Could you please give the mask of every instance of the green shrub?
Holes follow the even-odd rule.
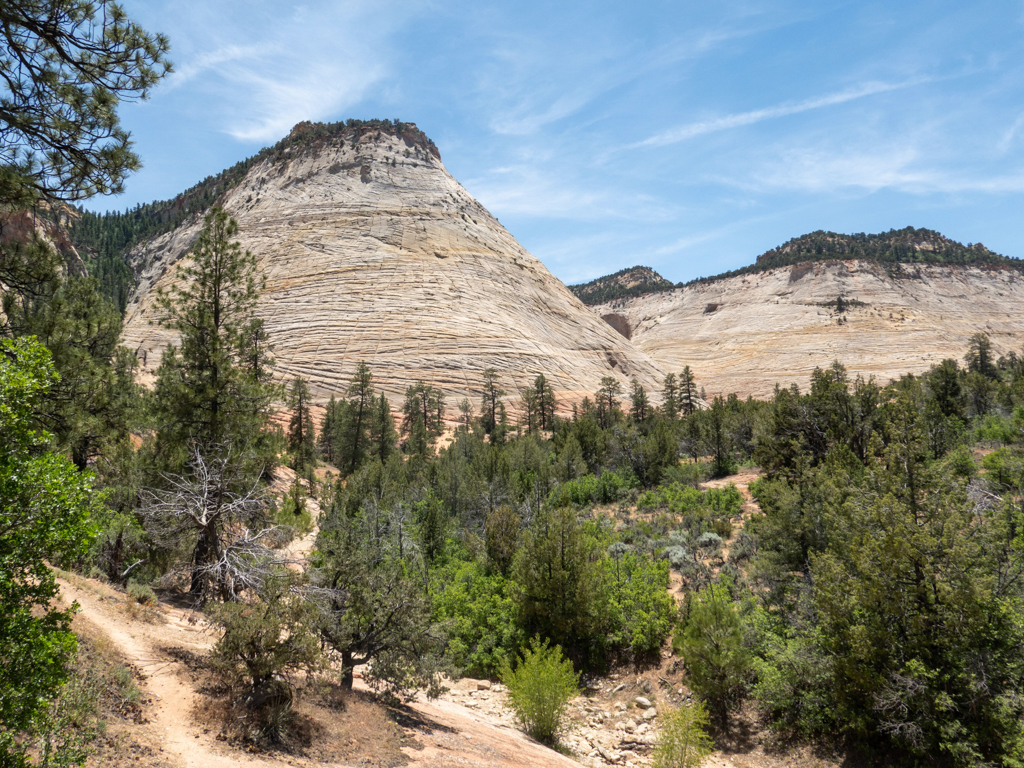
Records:
[[[689,707],[685,706],[663,713],[660,734],[653,756],[653,768],[699,768],[714,748],[712,741],[706,732],[709,722],[708,714],[702,702],[695,702]]]
[[[985,456],[982,461],[982,465],[987,472],[987,478],[989,482],[999,487],[1015,487],[1019,484],[1024,473],[1024,463],[1015,452],[1007,448],[1001,448]]]
[[[149,586],[132,581],[130,581],[127,588],[129,599],[141,605],[150,606],[155,606],[158,602],[156,594]]]
[[[275,524],[289,528],[299,534],[306,534],[312,531],[314,526],[314,521],[306,503],[307,493],[305,487],[296,480],[282,501],[281,505],[273,515]]]
[[[501,666],[501,682],[508,688],[508,701],[516,716],[528,734],[542,743],[553,745],[557,740],[568,703],[578,688],[578,675],[573,669],[572,663],[563,658],[560,646],[549,647],[547,639],[542,642],[536,637],[530,647],[525,649],[515,670],[506,660]]]
[[[658,652],[673,627],[677,606],[667,590],[670,582],[668,560],[656,561],[617,549],[605,561],[606,594],[609,602],[610,626],[609,639],[612,644],[621,647],[629,647],[636,658],[648,657]],[[620,543],[612,546],[620,548],[624,545]]]
[[[558,486],[549,494],[548,502],[552,507],[574,506],[588,506],[592,504],[603,504],[612,503],[627,495],[630,489],[637,487],[637,480],[628,471],[624,474],[604,470],[599,477],[591,474],[567,481]]]
[[[446,627],[447,644],[445,652],[447,658],[455,668],[466,674],[481,677],[490,677],[497,674],[502,664],[512,657],[522,642],[522,634],[515,620],[516,605],[510,594],[510,581],[499,572],[487,574],[483,565],[474,561],[453,561],[432,572],[431,591],[433,619]]]
[[[288,579],[282,578],[269,581],[264,585],[260,602],[251,603],[227,603],[210,609],[211,618],[225,630],[210,654],[210,665],[225,681],[239,690],[240,720],[249,727],[249,736],[254,740],[281,741],[291,712],[293,692],[287,673],[301,669],[311,673],[318,670],[323,661],[316,632],[311,631],[311,608],[302,598],[290,592]]]
[[[1013,418],[992,413],[985,415],[976,426],[974,439],[978,442],[996,442],[1004,444],[1012,444],[1020,440],[1020,424],[1019,413],[1015,412]]]
[[[711,512],[717,516],[729,518],[739,515],[742,507],[742,496],[734,484],[730,482],[725,488],[713,488],[706,491],[704,497],[704,504]]]
[[[670,466],[665,469],[662,480],[664,485],[676,483],[695,486],[711,478],[711,466],[707,463],[686,463]]]
[[[955,477],[957,477],[969,480],[977,473],[978,468],[971,451],[968,447],[961,445],[949,452],[945,459],[944,463]]]

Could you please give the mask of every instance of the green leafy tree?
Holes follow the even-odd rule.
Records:
[[[510,706],[526,732],[531,736],[544,744],[553,745],[557,742],[569,702],[578,690],[579,676],[574,670],[570,660],[563,658],[560,646],[549,647],[547,639],[542,642],[536,637],[529,648],[524,649],[514,669],[506,660],[499,671],[502,682],[507,688]]]
[[[257,280],[255,258],[232,239],[237,233],[237,223],[224,211],[215,207],[209,214],[187,265],[179,270],[179,282],[157,297],[161,324],[180,333],[180,349],[172,345],[166,351],[159,367],[153,400],[156,423],[156,451],[160,465],[172,470],[180,469],[188,458],[190,444],[198,443],[206,453],[242,444],[263,449],[257,458],[264,465],[273,465],[272,447],[263,445],[259,439],[269,418],[271,404],[277,389],[264,383],[243,365],[245,330],[251,327],[261,282]]]
[[[117,309],[103,298],[94,279],[72,277],[62,281],[57,273],[29,290],[33,295],[11,291],[3,294],[0,330],[9,337],[34,336],[49,349],[59,378],[37,405],[37,422],[50,433],[58,449],[67,452],[80,469],[84,469],[88,461],[126,437],[139,400],[138,390],[125,367],[131,354],[117,345],[123,324]]]
[[[18,736],[40,736],[49,744],[57,737],[48,714],[49,703],[67,678],[67,665],[75,655],[76,641],[70,626],[74,608],[60,610],[55,603],[59,590],[48,562],[73,561],[85,554],[91,537],[90,516],[99,513],[99,503],[91,488],[91,476],[78,472],[68,460],[45,451],[48,435],[33,429],[32,409],[57,378],[46,350],[32,339],[0,341],[0,447],[0,649],[0,764],[27,765],[26,742]]]
[[[611,645],[629,649],[637,662],[656,656],[672,629],[677,611],[675,603],[668,590],[670,581],[668,562],[664,560],[656,561],[628,552],[620,541],[608,547],[611,557],[604,560],[606,585],[604,591],[609,601]]]
[[[315,466],[316,458],[316,449],[315,429],[310,410],[310,391],[304,378],[296,377],[289,391],[287,405],[292,412],[287,433],[287,444],[292,460],[292,467],[299,476]]]

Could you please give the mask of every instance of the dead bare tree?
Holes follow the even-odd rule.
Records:
[[[186,475],[161,474],[166,487],[143,489],[140,514],[146,527],[156,544],[169,550],[192,550],[187,568],[191,576],[190,592],[200,605],[215,596],[225,601],[235,600],[246,590],[260,591],[264,582],[283,561],[270,547],[270,541],[277,526],[270,524],[268,512],[270,500],[257,481],[246,485],[239,484],[238,457],[229,450],[214,451],[212,457],[195,448]]]

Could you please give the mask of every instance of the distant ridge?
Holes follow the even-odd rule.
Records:
[[[645,295],[675,288],[675,284],[667,280],[654,270],[648,267],[638,265],[586,283],[567,286],[584,304],[595,305],[618,299]]]
[[[803,263],[851,260],[858,260],[888,264],[923,264],[1001,267],[1024,272],[1024,260],[1001,255],[990,250],[980,243],[966,245],[950,239],[935,231],[922,228],[908,227],[877,234],[842,234],[820,230],[791,239],[784,244],[761,255],[751,265],[709,277],[702,277],[675,285],[648,267],[637,266],[569,288],[586,304],[597,305],[620,299],[647,295],[695,284],[705,284],[747,274],[762,272]]]
[[[808,262],[859,260],[893,264],[925,264],[975,266],[998,266],[1024,271],[1024,260],[1003,256],[990,250],[980,243],[965,245],[945,237],[941,233],[923,228],[906,227],[902,229],[875,234],[841,234],[820,230],[792,239],[786,243],[759,256],[753,265],[707,278],[699,278],[688,283],[709,282],[739,275],[765,271]]]

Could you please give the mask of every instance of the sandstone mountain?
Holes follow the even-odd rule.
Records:
[[[861,259],[803,261],[773,268],[770,260],[762,260],[758,268],[720,279],[704,280],[666,291],[608,302],[590,307],[668,371],[677,371],[688,364],[709,394],[731,393],[769,397],[775,384],[807,386],[810,372],[839,359],[852,374],[872,375],[882,384],[907,372],[920,373],[947,357],[962,360],[972,334],[987,332],[998,354],[1020,350],[1024,342],[1024,276],[1013,262],[1000,257],[969,263],[910,263]]]
[[[501,385],[512,399],[541,372],[566,401],[595,392],[603,376],[616,376],[625,385],[632,376],[654,389],[662,372],[649,357],[595,316],[446,171],[436,147],[413,124],[384,121],[371,124],[299,125],[285,141],[216,178],[188,200],[159,208],[176,226],[135,246],[127,257],[138,281],[126,314],[124,343],[138,354],[144,379],[151,378],[164,348],[175,339],[171,333],[151,323],[155,289],[170,283],[202,227],[201,210],[219,194],[218,202],[238,220],[241,245],[253,252],[268,283],[257,308],[271,337],[281,378],[306,377],[319,400],[344,391],[359,361],[365,361],[393,403],[419,378],[444,390],[450,410],[465,395],[476,407],[485,368],[497,368]]]

